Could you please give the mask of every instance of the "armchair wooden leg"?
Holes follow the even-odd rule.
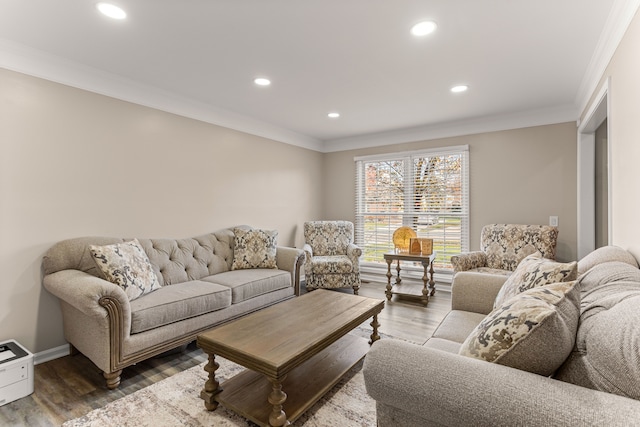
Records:
[[[359,291],[359,285],[355,284],[357,285],[353,285],[353,287],[354,295],[358,295]]]
[[[103,372],[103,375],[106,380],[106,384],[108,389],[112,390],[117,388],[120,384],[120,376],[122,372],[122,370],[117,370],[119,371],[111,372],[112,373]]]

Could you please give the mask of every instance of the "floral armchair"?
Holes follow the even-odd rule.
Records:
[[[304,230],[305,244],[303,248],[306,256],[304,266],[306,289],[311,290],[318,288],[341,288],[352,287],[355,295],[357,295],[361,283],[359,265],[359,258],[363,251],[354,244],[354,226],[352,222],[346,221],[311,221],[304,224]]]
[[[454,268],[454,273],[461,271],[471,271],[494,274],[509,275],[513,272],[521,260],[527,256],[538,251],[546,258],[555,259],[558,231],[557,227],[544,225],[496,224],[491,224],[483,227],[481,234],[481,250],[465,253],[451,257],[451,262]]]

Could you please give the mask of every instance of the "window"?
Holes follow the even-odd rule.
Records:
[[[356,242],[363,250],[362,264],[370,266],[387,266],[382,257],[384,253],[393,250],[392,235],[397,228],[404,225],[412,227],[419,237],[432,238],[434,251],[438,252],[434,266],[439,269],[451,270],[450,257],[455,254],[467,251],[469,245],[468,146],[457,146],[424,151],[361,157],[356,157]]]

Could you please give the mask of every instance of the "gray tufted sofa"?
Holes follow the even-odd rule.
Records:
[[[119,386],[122,369],[143,360],[190,342],[200,333],[222,323],[299,295],[299,271],[304,261],[304,252],[299,249],[278,246],[276,254],[277,269],[255,269],[231,270],[233,260],[234,240],[233,227],[194,238],[178,239],[138,239],[145,251],[162,286],[157,290],[130,301],[121,287],[103,279],[89,251],[89,245],[105,245],[122,242],[132,239],[105,237],[83,237],[61,241],[48,250],[43,259],[43,284],[47,290],[60,299],[66,340],[72,345],[72,351],[80,351],[101,369],[110,390]]]
[[[378,340],[372,347],[365,359],[363,371],[367,391],[376,401],[378,426],[492,426],[640,426],[640,271],[635,256],[621,248],[610,246],[596,250],[578,262],[580,294],[580,317],[573,351],[557,371],[548,377],[498,364],[459,355],[458,351],[467,336],[492,308],[494,299],[507,277],[475,272],[461,272],[456,275],[452,287],[452,308],[429,340],[422,346],[397,340]]]

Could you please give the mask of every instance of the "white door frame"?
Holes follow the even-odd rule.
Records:
[[[595,249],[595,132],[605,119],[608,120],[607,133],[608,219],[608,241],[611,245],[612,227],[611,156],[611,144],[610,131],[611,127],[610,104],[610,78],[607,78],[597,95],[589,106],[585,118],[578,126],[577,145],[577,188],[578,192],[577,197],[577,255],[579,260]]]

